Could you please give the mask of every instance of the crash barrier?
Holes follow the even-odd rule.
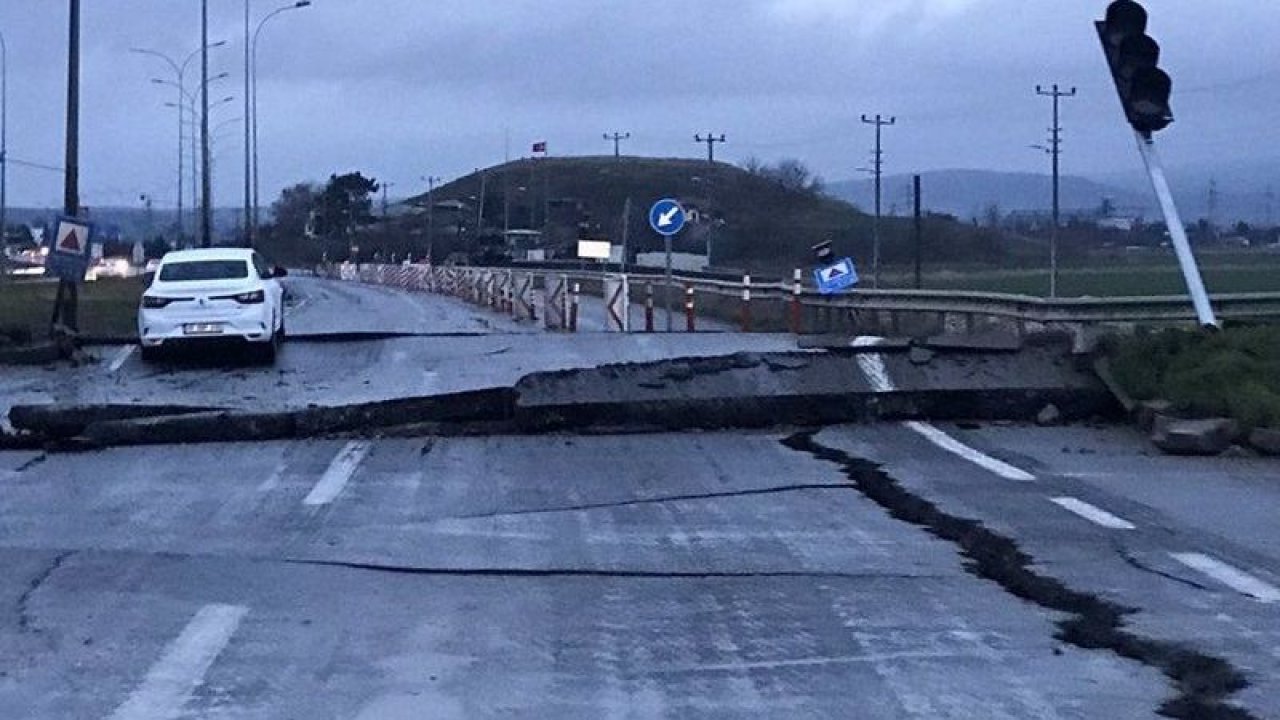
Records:
[[[544,322],[549,329],[576,331],[581,291],[612,300],[620,284],[616,278],[627,277],[626,307],[630,306],[631,285],[644,281],[644,332],[655,331],[654,308],[684,304],[686,331],[696,331],[699,318],[715,318],[748,331],[806,334],[845,333],[909,336],[955,332],[972,333],[995,329],[1021,335],[1049,330],[1066,330],[1083,339],[1099,330],[1140,326],[1169,326],[1194,324],[1197,316],[1188,297],[1067,298],[1051,299],[994,293],[924,290],[858,290],[826,296],[803,284],[804,273],[797,269],[789,281],[758,282],[750,276],[716,279],[675,274],[669,286],[663,277],[580,271],[570,273],[503,268],[361,265],[346,264],[318,267],[319,276],[446,294],[510,313],[518,320],[536,321],[537,296],[541,290]],[[1280,320],[1280,293],[1214,295],[1211,299],[1220,320]],[[607,321],[631,331],[629,316],[615,303],[607,303]]]

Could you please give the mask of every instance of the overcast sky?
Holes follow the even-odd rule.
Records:
[[[603,132],[631,132],[624,152],[649,156],[700,156],[694,133],[725,133],[729,143],[716,149],[725,160],[800,158],[829,180],[853,178],[868,161],[874,132],[858,120],[862,113],[896,115],[899,124],[885,131],[886,172],[957,168],[1047,171],[1047,158],[1028,146],[1046,141],[1050,103],[1034,94],[1036,84],[1077,86],[1081,95],[1064,103],[1064,173],[1100,174],[1140,167],[1090,22],[1104,13],[1103,0],[317,0],[310,8],[282,13],[263,29],[259,58],[259,126],[263,203],[285,185],[354,169],[393,183],[392,196],[420,192],[427,174],[449,178],[504,159],[528,154],[531,141],[546,140],[553,155],[608,153]],[[165,103],[177,93],[149,80],[174,76],[161,60],[128,52],[140,46],[181,58],[199,46],[198,0],[83,0],[82,198],[85,205],[133,205],[144,192],[166,207],[175,203],[178,117]],[[1174,76],[1176,125],[1161,135],[1171,164],[1223,163],[1280,156],[1275,144],[1280,113],[1280,9],[1274,0],[1149,0],[1152,33],[1164,47],[1164,67]],[[62,165],[67,15],[66,0],[2,0],[0,26],[8,47],[8,146],[12,160]],[[211,125],[223,125],[215,146],[215,200],[221,206],[238,206],[243,194],[243,0],[211,0],[211,41],[228,41],[212,52],[211,73],[230,72],[210,94],[238,99],[213,111]],[[11,205],[60,205],[61,175],[14,164],[8,169]],[[254,22],[287,2],[251,0]]]

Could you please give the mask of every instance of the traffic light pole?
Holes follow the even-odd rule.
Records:
[[[1162,161],[1155,144],[1154,139],[1140,132],[1135,132],[1139,148],[1156,194],[1187,286],[1191,296],[1200,324],[1206,327],[1217,327],[1218,323],[1203,282],[1201,274],[1169,185]]]

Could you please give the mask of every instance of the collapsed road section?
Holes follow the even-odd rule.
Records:
[[[8,444],[52,443],[59,448],[78,449],[127,445],[275,440],[343,434],[382,434],[521,433],[756,428],[878,420],[931,419],[1027,420],[1051,406],[1062,419],[1074,420],[1113,415],[1118,409],[1104,385],[1063,349],[1050,345],[998,352],[926,349],[905,344],[808,352],[742,353],[725,356],[623,364],[527,375],[512,386],[357,404],[266,412],[196,408],[14,406],[9,419],[19,435],[8,438]],[[886,388],[868,368],[868,358],[891,374],[897,384]]]

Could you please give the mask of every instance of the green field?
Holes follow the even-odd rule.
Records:
[[[140,298],[145,286],[141,278],[125,279],[103,279],[82,284],[79,302],[79,322],[81,333],[88,336],[136,336],[136,314]],[[47,337],[57,286],[54,282],[28,280],[14,280],[6,278],[0,281],[0,334],[13,329],[37,339]]]
[[[1066,268],[1059,273],[1059,297],[1107,297],[1185,295],[1187,291],[1181,272],[1175,264],[1141,267],[1120,266],[1112,267]],[[1026,270],[962,270],[924,273],[924,288],[939,290],[963,290],[1037,296],[1048,296],[1048,271]],[[1211,294],[1267,292],[1280,292],[1280,258],[1259,256],[1252,264],[1243,264],[1238,258],[1231,264],[1216,265],[1207,263],[1202,267],[1205,284]],[[883,276],[882,286],[888,288],[908,288],[913,286],[913,276],[896,269]]]

